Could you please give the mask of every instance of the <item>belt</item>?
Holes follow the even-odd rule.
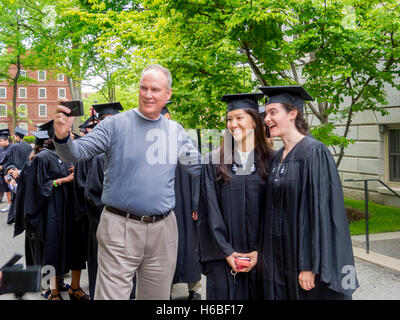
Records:
[[[113,207],[107,206],[106,205],[106,210],[115,214],[132,219],[137,220],[143,223],[152,223],[165,219],[171,212],[171,210],[165,214],[160,215],[148,216],[143,216],[135,215],[131,213],[122,211]]]

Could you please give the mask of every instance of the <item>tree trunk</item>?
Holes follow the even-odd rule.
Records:
[[[12,127],[13,131],[14,131],[17,124],[17,116],[18,118],[17,111],[17,102],[18,86],[18,82],[20,74],[21,67],[20,60],[20,56],[18,53],[17,57],[16,66],[17,66],[17,70],[16,74],[13,79],[13,100],[12,104],[13,116],[13,122]]]
[[[347,137],[351,123],[352,123],[353,104],[352,102],[352,106],[351,104],[348,115],[346,124],[345,131],[343,135],[344,138],[348,138]],[[344,146],[341,146],[340,149],[339,156],[336,162],[336,164],[337,168],[338,168],[344,155]]]

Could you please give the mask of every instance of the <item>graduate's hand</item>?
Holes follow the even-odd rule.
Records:
[[[11,178],[10,183],[14,188],[16,184],[16,181],[15,180]]]
[[[72,182],[74,179],[74,173],[72,173],[67,176],[59,180],[62,180],[62,184]]]
[[[193,221],[197,221],[198,219],[198,215],[197,211],[193,211],[192,213],[192,217]]]
[[[243,266],[240,270],[240,272],[248,272],[257,264],[258,258],[258,253],[257,251],[253,251],[249,253],[241,253],[236,255],[238,256],[250,258],[250,263],[249,267],[244,268]]]
[[[74,166],[70,166],[71,167],[67,170],[71,173],[74,173]]]
[[[54,120],[54,126],[55,134],[58,139],[64,139],[68,136],[70,131],[69,130],[72,126],[75,117],[69,117],[65,114],[69,114],[71,111],[70,109],[64,106],[60,105],[57,106],[55,117]]]
[[[231,255],[225,258],[227,262],[230,266],[234,272],[243,272],[239,269],[237,269],[237,267],[235,263],[235,256],[241,255],[239,253],[235,252],[234,251]]]
[[[302,289],[308,291],[314,288],[315,286],[315,281],[314,283],[315,278],[315,274],[314,274],[310,271],[300,271],[299,277],[299,283]]]

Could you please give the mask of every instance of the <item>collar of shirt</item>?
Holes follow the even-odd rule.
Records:
[[[134,111],[142,118],[149,121],[158,121],[160,119],[161,115],[158,115],[160,116],[156,119],[152,119],[145,116],[140,112],[138,108],[135,108]]]

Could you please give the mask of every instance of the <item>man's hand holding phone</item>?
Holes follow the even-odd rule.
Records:
[[[67,116],[71,113],[71,109],[67,107],[62,105],[58,105],[56,111],[55,117],[54,120],[54,124],[55,136],[59,139],[61,140],[66,138],[69,134],[69,129],[71,128],[74,121],[75,117],[71,116]]]

